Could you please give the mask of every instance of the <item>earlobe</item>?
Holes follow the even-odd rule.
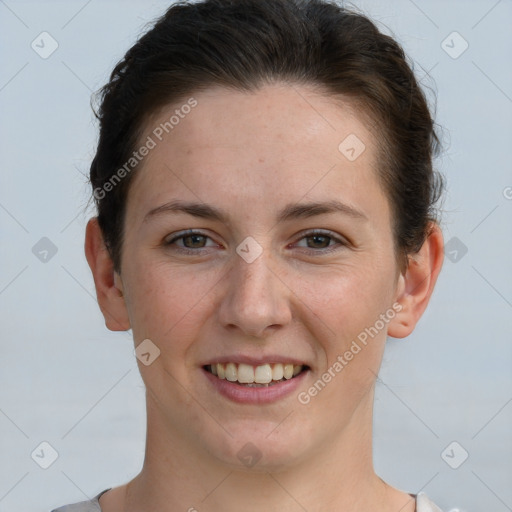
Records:
[[[93,275],[98,303],[105,320],[106,327],[113,331],[124,331],[130,329],[130,323],[128,313],[123,295],[123,290],[121,278],[114,270],[113,262],[107,249],[104,243],[103,236],[96,217],[89,219],[86,229],[85,245],[84,246],[86,258],[91,269]]]
[[[442,231],[437,223],[431,222],[429,235],[418,252],[410,256],[407,270],[399,276],[395,300],[401,305],[401,309],[388,325],[388,335],[397,338],[404,338],[412,332],[425,310],[431,297],[442,266],[444,256]]]

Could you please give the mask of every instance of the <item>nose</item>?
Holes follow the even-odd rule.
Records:
[[[238,330],[246,335],[261,338],[284,326],[289,323],[292,317],[290,306],[290,299],[293,294],[289,287],[285,284],[283,272],[279,270],[268,255],[269,251],[265,249],[260,256],[250,263],[238,255],[234,255],[234,261],[227,274],[221,303],[218,313],[221,324],[225,328],[233,331]]]

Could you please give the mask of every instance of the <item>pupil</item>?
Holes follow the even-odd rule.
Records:
[[[314,244],[315,243],[319,240],[320,240],[320,244],[322,244],[322,241],[321,241],[323,238],[324,243],[326,240],[328,245],[328,241],[327,240],[329,237],[325,235],[314,235],[311,237],[315,240]],[[324,246],[325,246],[325,242],[323,245]]]
[[[195,242],[197,242],[199,238],[200,239],[205,238],[201,235],[190,235],[186,237],[185,236],[185,240],[195,240],[191,243],[195,246],[193,247],[197,246],[195,244]],[[185,245],[187,245],[186,243]]]

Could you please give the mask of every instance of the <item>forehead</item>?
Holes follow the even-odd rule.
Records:
[[[306,196],[310,200],[326,199],[326,193],[332,199],[341,194],[348,203],[368,203],[365,207],[388,208],[377,178],[375,139],[365,125],[364,119],[350,103],[341,101],[303,85],[276,84],[264,86],[253,92],[242,92],[217,87],[192,95],[194,103],[188,98],[163,108],[150,117],[142,139],[152,138],[156,143],[138,169],[130,188],[127,213],[134,222],[146,211],[174,198],[184,198],[218,204],[226,208],[232,207],[247,214],[263,213],[279,203],[298,201]],[[187,104],[195,104],[192,109],[180,107]]]

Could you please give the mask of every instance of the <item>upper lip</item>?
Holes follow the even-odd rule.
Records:
[[[237,355],[227,356],[219,356],[208,361],[201,365],[202,366],[231,363],[240,364],[245,364],[255,366],[260,366],[266,364],[274,364],[278,363],[285,364],[292,364],[296,365],[309,366],[307,363],[291,356],[275,355],[271,354],[259,356],[253,356],[238,354]]]

